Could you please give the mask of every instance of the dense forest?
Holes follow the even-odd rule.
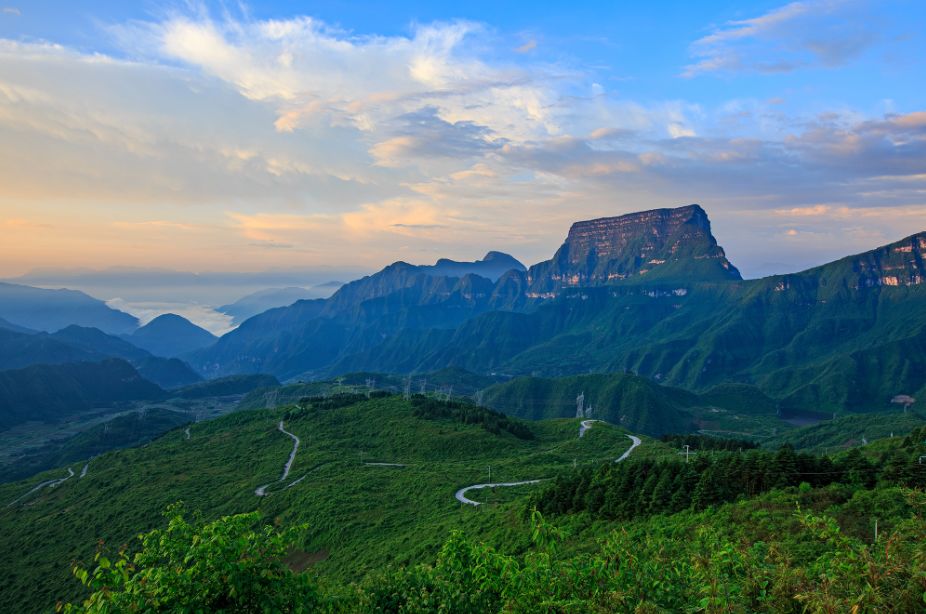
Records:
[[[901,444],[871,461],[856,448],[836,459],[797,452],[787,445],[774,452],[755,450],[698,455],[687,462],[680,460],[645,460],[630,464],[607,463],[596,468],[583,468],[567,475],[559,476],[552,485],[532,497],[533,507],[546,514],[585,512],[611,520],[631,519],[647,515],[673,513],[688,509],[701,510],[713,505],[733,501],[742,496],[751,497],[775,488],[797,487],[814,488],[837,483],[868,489],[878,483],[919,488],[926,486],[926,465],[919,464],[919,457],[926,453],[926,446],[922,442],[926,434],[926,429],[919,428],[906,437]],[[724,440],[701,436],[696,438],[703,450],[726,450]]]

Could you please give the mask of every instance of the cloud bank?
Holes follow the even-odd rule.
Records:
[[[416,25],[404,36],[359,36],[306,16],[273,21],[213,14],[201,8],[156,20],[110,25],[105,33],[125,51],[120,57],[83,52],[50,43],[0,40],[0,229],[9,229],[0,256],[11,274],[39,265],[54,265],[80,254],[88,267],[122,262],[178,268],[258,270],[262,267],[336,264],[375,268],[397,259],[428,262],[439,256],[478,257],[489,248],[511,251],[528,262],[548,257],[574,220],[699,201],[707,208],[732,259],[747,273],[780,256],[784,245],[794,267],[891,240],[926,227],[926,116],[923,112],[866,114],[848,108],[789,116],[779,100],[736,98],[710,105],[683,99],[637,100],[602,85],[601,75],[589,67],[539,59],[536,38],[516,47],[485,24],[462,21]],[[729,22],[691,44],[695,61],[682,70],[688,78],[714,73],[791,71],[805,65],[846,65],[877,41],[861,5],[836,1],[788,4],[756,17]]]

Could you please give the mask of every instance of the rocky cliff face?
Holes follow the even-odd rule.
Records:
[[[850,258],[854,271],[858,274],[858,287],[889,286],[910,286],[923,284],[926,278],[926,233],[919,233],[892,244]]]
[[[647,280],[741,280],[739,272],[726,258],[723,250],[712,235],[707,214],[699,205],[670,209],[659,209],[626,215],[573,223],[565,242],[551,260],[533,266],[526,275],[532,298],[548,298],[564,287],[602,285],[645,276]]]
[[[874,290],[884,287],[905,287],[918,286],[926,283],[926,231],[884,246],[801,272],[757,280],[756,284],[763,284],[776,292],[802,292],[811,298],[814,292],[818,301],[830,300],[835,293]]]

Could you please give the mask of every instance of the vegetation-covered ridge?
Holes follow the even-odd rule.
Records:
[[[48,471],[21,482],[0,485],[0,551],[23,553],[16,559],[0,559],[0,611],[45,611],[57,600],[74,600],[80,591],[67,568],[68,561],[90,561],[97,541],[104,541],[109,557],[140,532],[162,527],[161,510],[180,499],[209,521],[228,515],[258,511],[283,527],[308,524],[295,546],[324,582],[351,582],[387,565],[413,565],[433,559],[451,529],[465,529],[492,545],[519,547],[525,543],[520,512],[514,507],[534,486],[479,491],[474,497],[482,504],[478,513],[453,498],[458,489],[489,481],[510,482],[551,478],[572,465],[596,464],[619,457],[631,445],[623,429],[599,423],[580,440],[578,419],[541,421],[529,425],[534,438],[523,439],[502,428],[493,433],[480,423],[468,423],[456,415],[418,417],[410,400],[375,393],[344,398],[339,395],[284,408],[238,412],[173,430],[143,447],[108,452],[93,459],[84,478],[79,478],[86,461]],[[278,482],[294,441],[277,429],[282,418],[286,430],[302,440],[285,484],[269,489],[266,497],[254,496],[258,486]],[[44,487],[23,497],[42,482],[67,477],[70,470],[77,474],[54,488]],[[647,439],[632,456],[660,449],[660,444]]]
[[[85,477],[74,477],[0,509],[0,548],[26,554],[14,565],[0,561],[0,608],[16,612],[43,611],[58,599],[100,613],[120,599],[117,609],[158,597],[161,609],[253,611],[266,602],[275,611],[389,612],[557,611],[561,612],[666,611],[849,611],[909,611],[926,593],[922,477],[917,460],[924,452],[926,430],[876,442],[860,451],[830,458],[779,450],[725,451],[729,444],[698,437],[698,452],[686,466],[675,446],[648,439],[622,464],[612,462],[628,444],[625,431],[599,422],[579,438],[579,419],[531,422],[532,440],[464,420],[452,403],[436,402],[436,414],[421,417],[411,399],[373,393],[312,399],[284,409],[240,412],[171,432],[145,447],[108,453],[93,460]],[[456,489],[487,480],[497,482],[549,478],[538,485],[479,491],[480,511],[453,500]],[[291,466],[292,486],[256,498],[255,486],[277,479],[293,443],[277,429],[283,418],[286,430],[303,440]],[[688,499],[669,494],[667,507],[653,506],[657,485],[697,477]],[[12,501],[43,479],[63,477],[61,469],[18,484],[0,485],[0,497]],[[166,528],[160,511],[180,499],[203,518],[171,516]],[[568,487],[578,505],[563,510],[546,505]],[[70,575],[68,561],[78,561],[78,579],[89,583],[91,598]],[[594,500],[603,494],[603,508],[585,504]],[[157,529],[140,543],[133,536]],[[101,542],[96,570],[90,561]]]

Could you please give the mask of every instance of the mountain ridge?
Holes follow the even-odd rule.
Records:
[[[708,217],[700,206],[690,205],[576,223],[556,256],[525,271],[509,270],[496,281],[426,276],[417,267],[400,262],[343,287],[330,299],[261,314],[227,335],[197,360],[219,374],[241,369],[272,372],[280,377],[317,379],[355,371],[427,372],[449,367],[511,375],[565,376],[592,372],[629,372],[697,392],[722,384],[751,384],[790,411],[854,411],[889,408],[888,400],[897,393],[913,394],[926,386],[926,368],[917,357],[926,331],[926,292],[922,291],[924,233],[801,272],[744,281],[711,234]],[[870,375],[872,360],[887,367],[881,379]]]

